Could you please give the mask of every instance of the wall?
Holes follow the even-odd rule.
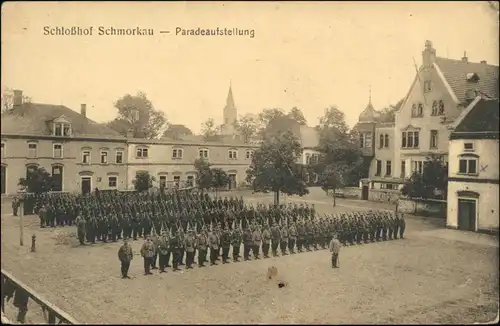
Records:
[[[448,184],[448,202],[447,225],[454,228],[458,227],[458,191],[470,191],[475,192],[479,195],[476,215],[477,213],[478,221],[477,226],[478,230],[487,230],[496,229],[498,232],[499,224],[499,201],[498,199],[500,195],[498,184],[477,183],[465,182],[456,182],[450,181]]]
[[[498,180],[500,176],[498,167],[500,162],[499,155],[499,139],[467,140],[458,139],[449,141],[449,177],[462,177],[464,176],[459,174],[459,155],[464,154],[472,154],[479,155],[477,169],[478,167],[478,174],[473,176],[467,176],[468,178],[485,179],[491,179]],[[474,143],[474,152],[464,152],[464,143]]]
[[[306,159],[307,155],[319,155],[319,152],[315,150],[311,149],[303,149],[302,154],[300,161],[301,164],[305,165],[307,164],[307,160]]]
[[[380,160],[382,163],[381,175],[377,177],[390,177],[395,176],[394,171],[396,162],[394,160],[394,125],[377,127],[375,131],[375,155],[374,159],[370,162],[369,179],[376,177],[377,167],[377,160]],[[386,133],[389,137],[389,142],[388,147],[380,147],[380,135],[386,135]],[[390,175],[387,175],[386,170],[386,162],[390,159],[392,166]]]
[[[396,203],[401,194],[399,190],[394,190],[370,189],[368,198],[371,202],[372,201],[391,203]]]
[[[446,121],[450,122],[459,115],[459,111],[457,105],[439,75],[437,69],[433,67],[421,72],[421,76],[422,86],[416,78],[408,96],[408,97],[396,115],[395,126],[394,156],[396,162],[394,172],[394,176],[401,177],[401,160],[406,160],[406,178],[411,175],[411,159],[424,160],[429,153],[443,154],[448,152],[448,141],[449,133],[447,125],[442,123],[442,116],[431,116],[432,104],[434,100],[441,100],[444,102]],[[420,131],[419,136],[419,148],[411,149],[401,149],[401,134],[409,125]],[[419,102],[424,104],[423,117],[411,117],[412,104],[418,104]],[[438,130],[438,149],[430,149],[430,130]],[[431,80],[432,84],[432,91],[425,94],[425,99],[423,93],[423,84],[424,80]]]

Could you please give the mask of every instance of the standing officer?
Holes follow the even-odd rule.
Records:
[[[177,271],[180,269],[178,268],[181,258],[181,247],[182,247],[180,231],[178,230],[176,235],[171,237],[170,242],[170,248],[173,258],[172,257],[173,263],[173,271]]]
[[[280,231],[280,247],[282,254],[283,255],[287,255],[287,254],[286,250],[288,246],[289,236],[288,232],[288,228],[285,223],[283,225]]]
[[[271,240],[271,232],[270,232],[268,223],[265,223],[264,229],[262,233],[262,249],[264,256],[264,258],[269,258],[269,251]]]
[[[159,237],[155,229],[155,231],[152,237],[152,242],[154,246],[155,250],[154,256],[153,256],[152,260],[152,264],[151,269],[158,269],[157,265],[159,246]]]
[[[223,232],[222,232],[220,240],[222,249],[222,260],[223,264],[229,263],[228,262],[229,254],[231,243],[230,233],[229,232],[228,225],[226,224]]]
[[[167,267],[168,263],[167,256],[168,258],[169,249],[169,245],[167,236],[165,231],[162,231],[162,234],[160,239],[158,245],[159,263],[160,273],[164,273],[165,271],[165,267]]]
[[[277,251],[280,241],[280,231],[276,223],[273,223],[273,225],[271,228],[271,238],[272,242],[271,246],[272,252],[273,257],[276,257],[278,255]]]
[[[341,245],[337,238],[337,236],[338,235],[334,234],[332,240],[330,241],[329,248],[332,255],[331,258],[332,268],[338,268],[338,261],[340,249]]]
[[[141,256],[143,257],[144,261],[144,266],[145,274],[143,275],[152,275],[151,271],[150,270],[155,252],[154,244],[152,242],[150,236],[148,236],[145,243],[143,245],[141,249]]]
[[[250,259],[249,256],[250,251],[252,244],[252,232],[248,223],[246,227],[246,229],[243,236],[244,244],[244,251],[243,256],[245,261],[247,261]]]
[[[133,258],[133,252],[131,247],[129,244],[127,239],[124,239],[124,243],[120,248],[118,252],[118,257],[121,263],[121,270],[122,278],[126,279],[124,278],[130,279],[130,276],[129,278],[128,273],[130,266],[131,261]]]
[[[201,233],[199,234],[197,238],[196,245],[198,249],[198,266],[201,267],[205,267],[204,263],[206,259],[207,253],[207,246],[208,240],[206,234],[206,227],[204,226],[203,225]]]
[[[241,227],[235,227],[232,232],[231,236],[232,254],[233,258],[233,262],[239,262],[240,254],[240,249],[242,241]]]
[[[194,231],[192,229],[188,229],[188,233],[184,240],[184,246],[186,253],[186,269],[193,269],[192,265],[194,261],[196,246],[196,240],[194,235]]]
[[[253,253],[255,259],[260,259],[259,254],[261,243],[262,237],[260,228],[256,225],[252,235],[252,239],[253,245],[252,249]]]
[[[217,265],[217,263],[216,262],[219,251],[219,243],[218,238],[213,230],[209,232],[210,253],[210,266]]]
[[[77,228],[77,234],[80,244],[80,245],[84,245],[86,228],[86,221],[80,216],[78,216],[76,220]]]
[[[294,249],[297,238],[297,230],[294,222],[291,222],[290,226],[288,229],[289,238],[288,243],[288,248],[290,253],[293,254],[295,253]]]

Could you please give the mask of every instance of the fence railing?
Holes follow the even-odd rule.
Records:
[[[4,315],[5,306],[10,298],[13,298],[12,303],[18,311],[17,316],[17,323],[24,323],[28,310],[28,304],[30,301],[36,303],[41,308],[45,320],[47,324],[67,324],[65,325],[79,324],[77,321],[42,297],[33,290],[14,277],[14,276],[2,269],[1,272],[1,298],[2,322],[6,319],[12,321],[12,319]]]

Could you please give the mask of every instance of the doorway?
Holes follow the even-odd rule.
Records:
[[[368,200],[369,194],[369,186],[367,185],[363,185],[362,188],[362,200]]]
[[[92,188],[92,186],[91,177],[82,177],[81,180],[81,186],[82,194],[85,195],[90,193]]]
[[[230,174],[228,175],[229,179],[229,183],[228,186],[229,190],[237,188],[236,187],[236,174]]]
[[[1,195],[6,194],[6,166],[2,165],[1,166],[0,174],[1,182]]]
[[[63,189],[63,166],[58,165],[56,166],[52,166],[52,181],[53,179],[52,187],[52,191],[62,191]]]
[[[461,230],[472,231],[476,231],[476,209],[477,201],[473,199],[458,199],[458,229]]]

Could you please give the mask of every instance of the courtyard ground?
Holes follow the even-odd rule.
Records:
[[[37,217],[27,216],[24,221],[25,247],[19,247],[19,220],[10,214],[10,205],[6,204],[2,206],[2,268],[10,272],[44,297],[82,323],[312,323],[316,324],[359,323],[461,323],[486,322],[495,319],[498,309],[498,239],[486,235],[443,229],[444,221],[417,217],[407,217],[407,230],[406,239],[343,248],[340,257],[340,269],[330,268],[329,253],[325,250],[247,262],[234,263],[181,272],[143,276],[142,261],[138,253],[143,240],[131,242],[136,255],[131,266],[131,280],[121,280],[117,253],[120,243],[78,247],[74,228],[39,229]],[[337,207],[333,208],[330,200],[318,192],[303,198],[282,198],[289,201],[307,201],[315,204],[319,213],[372,209],[393,209],[389,206],[353,200],[337,200]],[[280,275],[288,282],[288,286],[280,289],[275,282],[266,279],[267,267],[277,266]],[[245,194],[245,200],[252,202],[271,202],[271,196]],[[41,315],[33,306],[28,314],[28,321],[37,322]],[[37,253],[30,253],[31,234],[37,235]]]

